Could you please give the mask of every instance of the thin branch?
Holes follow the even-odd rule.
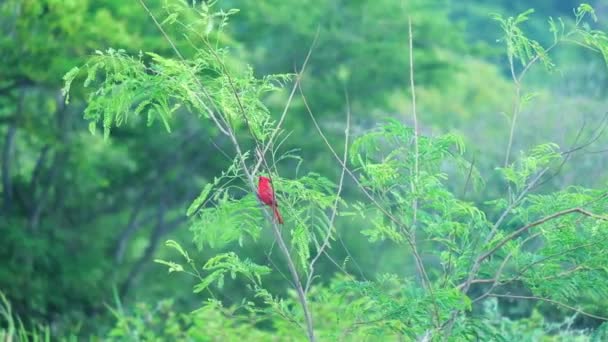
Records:
[[[517,83],[521,83],[529,70],[540,58],[542,56],[538,54],[528,62],[521,72],[520,73],[518,78],[517,76]],[[555,41],[552,45],[548,47],[545,51],[547,54],[558,45],[560,41]]]
[[[486,245],[493,239],[501,225],[508,215],[525,197],[528,193],[537,183],[542,177],[550,168],[546,167],[537,174],[528,184],[521,192],[515,200],[504,210],[499,218],[495,223],[492,228],[492,229],[484,241],[484,245]]]
[[[511,258],[513,253],[509,253],[504,259],[500,265],[497,271],[494,276],[492,285],[491,285],[489,290],[483,295],[472,301],[474,302],[481,299],[478,298],[484,297],[488,294],[496,287],[504,269],[506,265]]]
[[[501,241],[488,251],[482,254],[478,259],[479,263],[483,261],[492,255],[507,243],[513,240],[518,237],[525,232],[534,227],[542,224],[546,222],[568,214],[577,213],[593,218],[604,221],[608,221],[608,217],[601,216],[588,211],[582,208],[577,207],[560,211],[528,224],[518,229],[501,240]]]
[[[315,264],[328,246],[333,230],[335,229],[334,224],[338,208],[338,203],[339,203],[345,175],[345,167],[342,167],[341,174],[339,179],[338,188],[332,210],[331,216],[329,221],[328,230],[324,241],[314,258],[311,261],[309,267],[309,273],[305,288],[305,292],[308,293],[314,274],[314,268]],[[343,160],[347,160],[348,158],[349,135],[350,125],[350,106],[347,105],[346,116],[346,122]]]
[[[580,249],[603,243],[607,240],[606,239],[602,239],[596,241],[585,244],[578,245],[568,249],[549,255],[543,258],[537,260],[525,266],[514,276],[510,278],[501,281],[496,277],[489,279],[477,279],[472,282],[474,283],[485,283],[494,281],[498,282],[502,285],[518,280],[529,270],[536,265],[557,257],[562,256]],[[537,236],[542,233],[537,233],[532,236]],[[473,301],[477,301],[482,298],[478,298]],[[562,275],[561,272],[558,276]],[[576,267],[581,267],[580,265]]]
[[[508,261],[509,261],[513,254],[510,251],[501,264],[498,270],[492,279],[492,283],[489,289],[483,294],[472,301],[474,303],[485,298],[499,285],[500,281],[500,277]],[[532,235],[527,238],[521,243],[520,248],[529,241],[530,241],[542,234],[540,232]]]
[[[300,85],[299,89],[304,105],[317,131],[328,148],[334,157],[338,162],[340,164],[362,192],[381,212],[401,229],[408,244],[412,249],[416,262],[422,264],[422,259],[415,249],[409,235],[406,226],[396,218],[393,214],[388,211],[379,203],[377,199],[373,197],[361,183],[358,178],[346,165],[346,161],[342,160],[333,147],[332,147],[317,121],[307,101],[303,90]],[[423,275],[421,278],[423,282],[427,282],[429,278]],[[424,284],[424,288],[428,288],[428,284]]]
[[[413,213],[411,230],[409,231],[412,251],[414,255],[419,255],[416,242],[416,231],[418,208],[417,188],[419,180],[419,129],[417,112],[416,107],[416,96],[414,76],[413,38],[412,22],[411,17],[408,17],[408,34],[409,38],[408,42],[409,50],[409,68],[410,90],[412,102],[412,113],[414,124],[414,176],[410,183],[412,193],[414,197],[412,201],[412,209]],[[439,312],[432,286],[421,257],[415,258],[417,268],[419,273],[424,279],[422,283],[427,289],[433,300],[433,305],[435,317],[434,317],[439,325]]]
[[[414,176],[411,182],[412,193],[416,194],[416,188],[418,183],[419,173],[419,146],[418,139],[419,131],[417,114],[416,109],[416,98],[414,78],[413,40],[411,17],[408,17],[409,43],[409,56],[410,78],[410,88],[412,103],[412,112],[414,124],[414,152],[415,152]],[[416,196],[414,197],[412,205],[413,212],[412,235],[412,239],[415,239],[415,229],[417,218],[418,201]]]
[[[473,281],[477,275],[483,261],[492,255],[508,242],[516,238],[531,228],[561,216],[576,212],[578,212],[584,215],[604,220],[608,220],[607,218],[597,215],[577,207],[557,212],[544,218],[531,223],[520,228],[500,241],[494,248],[480,255],[476,258],[466,281],[462,284],[458,286],[463,293],[467,293]],[[491,233],[485,241],[484,245],[488,244],[493,236],[492,232],[496,232],[498,228],[499,223],[506,217],[506,213],[513,209],[510,205],[503,213],[500,218],[495,224]],[[450,318],[444,325],[449,333],[456,317],[457,311],[455,309]],[[535,182],[531,182],[527,189],[531,188]],[[537,181],[540,177],[536,177]]]
[[[464,199],[466,196],[467,191],[472,177],[472,173],[476,162],[476,155],[473,155],[473,158],[471,162],[470,161],[470,166],[468,171],[465,183],[463,187],[462,198]]]
[[[350,259],[358,270],[361,277],[367,282],[367,279],[362,269],[347,247],[340,234],[335,234],[342,247]],[[350,125],[351,107],[349,98],[346,86],[344,86],[344,94],[346,103],[347,115],[347,126]],[[347,160],[346,155],[347,144],[345,144],[345,151],[344,160]],[[327,252],[325,253],[330,260],[332,259]],[[338,264],[334,262],[338,268],[342,269]],[[344,176],[345,169],[342,170]],[[346,270],[341,270],[347,274]]]
[[[273,131],[266,145],[261,153],[263,157],[267,152],[279,131],[283,123],[296,91],[298,88],[307,65],[310,58],[312,54],[313,49],[316,44],[319,35],[320,29],[318,28],[312,43],[310,47],[303,63],[300,71],[296,73],[296,78],[286,104],[281,115],[279,122],[276,127]],[[251,172],[256,175],[258,170],[261,165],[263,158],[260,159]]]
[[[583,123],[576,136],[572,145],[575,146],[568,150],[560,153],[564,157],[561,163],[557,166],[557,170],[547,177],[541,182],[536,185],[535,184],[535,188],[539,187],[545,184],[558,175],[561,171],[564,165],[569,161],[571,157],[574,153],[583,149],[589,146],[595,142],[600,138],[607,127],[608,119],[608,112],[602,119],[598,127],[592,135],[593,135],[589,140],[585,142],[580,145],[576,146],[586,125],[586,122]],[[592,153],[591,151],[586,153]]]
[[[504,164],[504,168],[508,166],[509,162],[514,135],[517,118],[521,109],[521,85],[519,81],[515,75],[513,59],[513,56],[509,56],[509,61],[511,73],[516,87],[511,120],[509,135]]]
[[[515,70],[512,56],[509,56],[509,61],[512,78],[516,86],[516,93],[513,116],[510,135],[507,152],[505,160],[505,167],[508,166],[510,152],[513,136],[516,117],[520,109],[521,93],[521,81],[532,64],[536,62],[541,56],[537,55],[524,68],[518,78],[515,74]],[[510,203],[508,207],[504,210],[498,220],[496,221],[487,237],[485,238],[484,245],[488,244],[494,237],[503,221],[511,211],[514,208],[523,200],[528,193],[538,182],[549,169],[548,167],[540,171],[528,184],[514,201]],[[478,258],[474,263],[469,274],[468,278],[462,290],[466,293],[470,286],[470,282],[476,277],[481,265]],[[550,51],[554,46],[555,44],[547,50]]]
[[[408,28],[409,38],[408,42],[409,50],[409,62],[410,90],[412,102],[412,112],[414,124],[414,174],[410,182],[411,192],[416,195],[416,187],[418,183],[419,173],[419,152],[418,135],[419,133],[416,109],[416,99],[414,77],[413,43],[413,35],[412,30],[411,17],[408,17]],[[414,195],[412,202],[412,209],[413,215],[411,228],[408,233],[412,242],[412,248],[417,254],[416,237],[416,229],[418,206],[418,198]],[[421,260],[416,259],[416,266],[420,275],[427,278],[426,281],[422,281],[423,285],[430,285],[427,275]]]
[[[578,265],[578,266],[565,270],[555,275],[543,277],[544,278],[540,278],[545,281],[559,278],[567,276],[573,273],[575,273],[579,271],[604,271],[604,269],[602,268],[592,268],[582,265]]]
[[[410,90],[412,102],[412,112],[414,124],[414,164],[414,174],[410,184],[412,194],[416,194],[416,187],[418,183],[419,173],[419,152],[418,135],[419,133],[416,109],[416,99],[414,77],[413,45],[413,39],[411,17],[408,17],[409,49],[409,63],[410,85]],[[410,233],[413,244],[413,248],[416,248],[416,229],[418,205],[418,200],[416,196],[413,197],[412,204],[413,218]],[[424,270],[424,266],[420,263],[416,263],[420,273],[423,274]]]
[[[516,88],[516,92],[514,100],[513,111],[512,115],[508,142],[504,165],[506,168],[508,165],[511,152],[512,145],[514,137],[515,129],[517,118],[521,111],[521,89],[522,91],[521,83],[523,79],[531,67],[542,57],[538,54],[530,60],[525,66],[518,76],[516,76],[513,58],[515,56],[509,55],[509,64],[512,77]],[[548,54],[560,41],[556,41],[548,48],[544,51]]]
[[[498,294],[490,294],[489,296],[500,298],[518,299],[529,300],[534,300],[543,301],[554,305],[563,307],[576,312],[582,315],[599,320],[608,321],[608,317],[601,316],[592,314],[567,304],[547,298],[535,296],[522,296],[518,295]]]

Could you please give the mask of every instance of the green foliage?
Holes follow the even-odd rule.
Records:
[[[504,39],[507,46],[507,54],[511,64],[513,59],[518,59],[522,67],[526,67],[533,59],[539,59],[548,68],[554,67],[548,55],[547,51],[543,48],[539,42],[530,39],[524,34],[519,25],[529,20],[529,15],[535,11],[531,9],[520,14],[516,17],[503,18],[499,15],[494,16],[495,20],[499,21],[502,28],[505,33]],[[557,29],[553,23],[550,30],[557,36]]]
[[[504,178],[512,184],[518,192],[523,191],[527,185],[527,182],[531,180],[531,177],[541,172],[544,173],[543,169],[549,167],[553,162],[561,160],[562,155],[558,152],[559,148],[556,144],[549,143],[535,147],[526,155],[522,154],[518,161],[517,165],[513,164],[505,168],[498,168]]]
[[[42,341],[51,341],[51,329],[47,326],[40,326],[36,327],[31,330],[26,329],[23,323],[19,317],[15,317],[12,311],[12,307],[3,292],[0,292],[0,321],[3,325],[0,329],[0,339],[7,341],[17,340],[22,341],[31,341],[35,342]]]
[[[226,308],[216,301],[211,301],[201,308],[191,313],[178,313],[172,300],[164,300],[153,306],[146,304],[139,304],[135,306],[133,312],[126,312],[116,309],[112,310],[117,319],[117,324],[104,339],[110,341],[138,340],[143,341],[176,340],[186,340],[205,341],[216,338],[224,340],[235,340],[252,338],[258,340],[272,340],[274,333],[256,328],[259,318],[252,316],[246,316],[236,312],[238,308]]]
[[[380,276],[372,281],[344,280],[321,297],[338,297],[339,303],[353,302],[358,314],[368,318],[364,323],[348,311],[336,315],[348,323],[328,330],[348,335],[355,331],[366,336],[384,336],[395,334],[412,339],[445,336],[458,339],[468,339],[478,336],[493,339],[501,335],[505,327],[497,329],[497,322],[483,317],[468,318],[465,313],[472,310],[473,302],[500,294],[503,286],[519,280],[538,299],[564,307],[572,307],[563,303],[580,299],[575,294],[606,278],[605,269],[596,267],[604,261],[599,251],[582,240],[604,238],[601,233],[608,219],[594,213],[606,204],[605,196],[593,197],[591,207],[567,190],[551,194],[551,199],[529,193],[552,165],[563,158],[555,144],[541,144],[499,171],[508,189],[508,198],[487,202],[491,206],[483,210],[474,204],[460,199],[447,185],[449,178],[458,175],[479,186],[482,182],[480,172],[464,158],[465,141],[454,133],[429,138],[394,119],[376,129],[357,137],[350,148],[350,162],[361,177],[356,181],[371,201],[354,205],[347,214],[365,220],[359,230],[372,242],[391,242],[409,248],[418,272],[401,277],[394,273]],[[148,67],[143,61],[112,50],[101,59],[91,59],[86,66],[89,75],[84,82],[86,87],[102,67],[106,74],[85,112],[85,118],[103,122],[105,136],[113,124],[119,127],[123,113],[136,106],[135,115],[149,105],[155,108],[167,127],[172,110],[182,104],[210,119],[232,140],[237,154],[231,166],[218,178],[204,187],[186,213],[194,220],[191,229],[199,251],[205,245],[217,251],[200,269],[179,244],[173,241],[167,243],[182,255],[192,271],[175,262],[156,260],[169,267],[169,272],[186,273],[197,278],[194,293],[224,288],[225,275],[244,277],[255,299],[263,301],[261,308],[244,298],[244,309],[262,319],[270,319],[281,334],[280,321],[301,327],[312,341],[315,327],[309,315],[315,315],[317,299],[311,292],[309,305],[307,300],[316,261],[332,238],[333,218],[338,212],[338,203],[344,205],[331,182],[315,174],[288,180],[269,168],[261,152],[271,145],[278,129],[260,98],[267,90],[275,90],[273,83],[286,77],[256,79],[249,67],[242,73],[225,66],[226,51],[212,46],[207,38],[200,36],[205,49],[197,49],[192,61],[165,59],[154,53]],[[274,173],[271,178],[290,233],[288,251],[282,232],[273,224],[275,237],[287,262],[297,294],[286,301],[262,286],[262,281],[273,269],[239,257],[239,249],[260,239],[264,221],[253,195],[255,174],[261,164]],[[534,96],[520,96],[520,78],[537,60],[552,68],[547,49],[525,35],[519,26],[528,20],[531,10],[514,17],[495,17],[501,24],[519,102],[530,102]],[[244,125],[255,142],[255,150],[242,150],[234,133],[238,125]],[[468,291],[475,282],[492,284],[478,297],[473,297]],[[584,15],[594,12],[584,5],[576,11],[575,33]],[[608,288],[594,287],[589,298],[602,298],[608,294]],[[511,233],[500,229],[505,219],[520,227]],[[439,262],[433,264],[425,263],[418,250],[424,250]],[[523,69],[521,76],[516,76],[513,59],[519,59]],[[261,159],[255,168],[247,165],[250,154]],[[66,92],[78,72],[66,75]],[[551,21],[550,30],[558,43],[559,30]],[[485,212],[497,212],[499,218],[494,222]],[[229,183],[233,181],[248,184],[249,190]],[[165,22],[176,23],[176,13],[168,16]],[[210,301],[202,308],[217,307],[218,302]],[[116,99],[109,95],[117,92],[126,94]],[[322,324],[316,326],[318,335],[323,335]],[[585,260],[576,257],[577,252],[586,255]],[[528,241],[536,241],[535,247],[528,247]],[[584,278],[572,274],[584,271]],[[516,106],[512,123],[518,114]]]
[[[107,2],[6,1],[0,6],[1,30],[0,133],[2,137],[2,192],[3,267],[0,271],[3,328],[0,339],[50,339],[50,327],[57,336],[96,334],[108,340],[307,340],[382,340],[603,340],[608,295],[606,187],[598,173],[581,178],[583,168],[605,169],[601,161],[573,163],[571,157],[601,138],[602,124],[585,143],[586,131],[572,132],[574,147],[562,148],[541,136],[552,124],[560,130],[574,125],[536,109],[561,98],[535,64],[541,63],[550,71],[563,71],[564,57],[554,52],[564,43],[580,45],[608,63],[608,41],[594,9],[586,3],[576,7],[572,20],[557,17],[573,6],[537,0],[537,12],[554,15],[543,35],[529,34],[540,27],[521,1],[501,2],[500,13],[524,10],[520,15],[494,17],[502,30],[509,65],[502,69],[490,59],[468,55],[479,38],[465,44],[464,30],[450,1],[309,2],[271,1],[261,2],[168,0],[161,4]],[[270,176],[285,224],[278,226],[271,210],[254,195],[259,174]],[[407,89],[407,17],[413,22],[416,89]],[[576,104],[590,94],[567,96],[584,115],[602,108],[601,98],[588,107]],[[412,92],[418,96],[418,131],[408,125]],[[512,129],[504,164],[504,124],[496,113],[507,113]],[[103,136],[88,135],[75,118],[84,116],[92,133],[103,128]],[[342,141],[344,94],[348,94],[346,142]],[[309,109],[326,135],[320,138],[307,118]],[[314,41],[306,71],[293,76]],[[300,96],[284,91],[295,81],[302,90]],[[104,307],[114,286],[115,308]],[[145,128],[158,120],[166,132]],[[514,150],[528,150],[511,159],[511,142]],[[115,316],[108,333],[107,311]],[[157,252],[156,245],[167,237],[166,247]],[[570,185],[593,180],[590,187]],[[571,146],[571,141],[558,140],[559,146]],[[561,172],[574,181],[558,180]],[[191,229],[177,229],[186,221]]]

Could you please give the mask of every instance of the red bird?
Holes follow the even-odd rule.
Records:
[[[258,192],[257,196],[263,203],[273,208],[274,216],[279,224],[283,224],[283,219],[278,210],[278,205],[275,196],[274,191],[271,184],[271,180],[268,178],[263,176],[259,176],[258,188]]]

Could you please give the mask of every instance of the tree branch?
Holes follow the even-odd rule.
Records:
[[[594,218],[599,220],[608,221],[608,218],[600,215],[595,214],[584,209],[577,207],[560,211],[533,222],[522,227],[518,229],[504,238],[497,244],[493,248],[481,255],[478,259],[479,262],[482,262],[493,254],[503,246],[510,241],[518,237],[525,232],[530,229],[534,227],[542,224],[546,222],[562,216],[574,213],[578,213],[589,217]]]
[[[535,300],[542,301],[558,306],[563,307],[576,312],[582,315],[592,318],[604,321],[608,321],[608,317],[601,316],[592,314],[567,304],[547,298],[535,296],[522,296],[518,295],[498,294],[490,294],[489,296],[500,298],[518,299],[529,300]]]
[[[342,167],[338,188],[333,206],[328,228],[327,234],[323,243],[315,256],[310,263],[309,268],[309,273],[305,288],[305,293],[308,293],[314,273],[314,265],[328,246],[333,230],[335,229],[334,224],[343,184],[345,173],[345,168]],[[348,104],[348,96],[347,99],[346,122],[345,134],[344,151],[343,160],[347,160],[348,153],[350,122],[350,107]]]
[[[318,28],[317,31],[303,63],[300,71],[296,73],[296,79],[293,86],[277,126],[273,131],[266,145],[262,152],[260,150],[261,156],[265,156],[267,152],[279,131],[285,118],[296,91],[300,84],[302,77],[312,53],[313,49],[316,44],[319,34],[320,30]],[[262,162],[265,159],[260,158],[257,163],[254,167],[252,171],[253,174],[257,174]]]

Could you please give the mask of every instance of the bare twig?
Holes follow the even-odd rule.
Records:
[[[296,91],[301,81],[302,77],[312,53],[313,49],[316,44],[319,35],[320,29],[318,28],[312,43],[310,47],[303,63],[300,71],[296,73],[296,78],[286,104],[280,118],[279,122],[276,127],[273,131],[269,139],[267,144],[261,152],[261,155],[264,156],[267,152],[279,132],[287,113]],[[254,167],[252,171],[253,174],[257,174],[258,169],[261,165],[263,158],[260,158],[258,162]]]
[[[335,228],[334,223],[337,212],[344,180],[345,172],[345,168],[343,167],[340,175],[336,197],[334,202],[326,236],[323,243],[318,250],[317,253],[311,261],[309,265],[309,273],[305,288],[307,294],[314,275],[314,268],[315,264],[319,258],[324,252],[327,247],[328,247],[332,232]],[[346,117],[346,122],[343,160],[348,160],[348,153],[350,122],[350,108],[347,104]]]
[[[417,263],[422,264],[422,258],[415,248],[413,248],[413,244],[407,231],[408,230],[404,224],[391,213],[384,208],[369,192],[361,183],[358,178],[348,166],[346,166],[346,161],[341,159],[338,155],[333,147],[332,147],[317,121],[306,99],[303,89],[299,86],[300,93],[305,107],[317,131],[333,156],[344,169],[365,196],[388,218],[400,228],[408,244],[412,250],[413,255]],[[422,280],[425,284],[423,286],[428,289],[428,278],[426,275],[422,275]]]
[[[608,112],[600,122],[598,128],[594,132],[589,140],[577,146],[579,140],[586,125],[586,122],[582,125],[577,134],[571,148],[567,150],[560,153],[564,157],[561,163],[557,166],[556,171],[535,186],[535,188],[541,186],[545,184],[558,175],[561,171],[563,167],[570,159],[575,153],[589,146],[598,140],[603,134],[607,127],[608,119]],[[592,152],[585,152],[588,153],[594,153]]]
[[[419,173],[419,146],[418,139],[419,131],[417,114],[416,109],[416,97],[414,77],[413,41],[412,26],[411,17],[408,18],[409,42],[409,63],[410,71],[410,88],[412,103],[412,113],[414,124],[414,175],[413,179],[411,182],[412,193],[416,194],[416,188],[418,183]],[[418,199],[415,195],[412,203],[413,215],[412,231],[414,231],[412,239],[415,239],[415,229],[417,218]]]
[[[419,132],[417,115],[416,110],[416,99],[414,77],[413,43],[413,38],[411,17],[408,17],[408,28],[409,38],[408,42],[409,50],[409,62],[410,90],[412,102],[412,113],[414,124],[414,174],[410,182],[411,191],[414,196],[412,203],[412,209],[413,215],[411,228],[408,233],[412,242],[412,248],[416,254],[417,253],[416,236],[416,229],[418,206],[418,200],[416,195],[416,188],[418,183],[419,173],[419,151],[418,136]],[[426,281],[421,282],[426,286],[430,284],[424,266],[421,260],[415,259],[418,271],[421,276],[427,278]]]
[[[410,232],[409,230],[412,251],[414,255],[419,255],[416,240],[416,232],[418,208],[418,203],[417,190],[419,179],[419,129],[417,112],[416,107],[416,96],[414,74],[413,39],[412,20],[408,16],[408,26],[409,66],[409,70],[410,90],[412,102],[412,113],[414,124],[414,176],[410,183],[411,191],[413,195],[412,204],[412,224]],[[432,286],[421,257],[416,257],[415,259],[418,272],[424,279],[422,283],[427,289],[433,300],[434,316],[437,325],[439,322],[439,309],[436,302]]]

